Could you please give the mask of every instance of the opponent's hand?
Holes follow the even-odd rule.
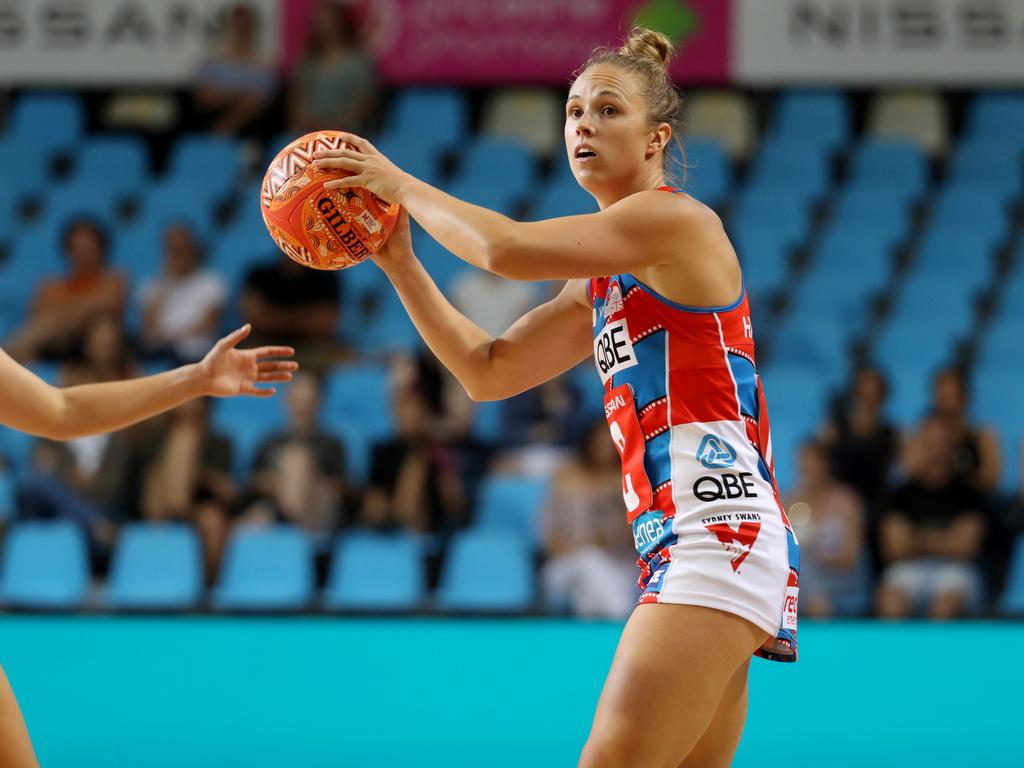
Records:
[[[341,132],[339,135],[348,147],[334,150],[321,150],[314,153],[314,166],[322,168],[335,168],[349,171],[354,175],[325,182],[324,187],[330,189],[353,187],[364,187],[388,203],[401,203],[401,194],[404,186],[413,178],[396,166],[367,140],[354,134]]]
[[[251,325],[247,324],[219,340],[199,364],[203,379],[203,387],[205,394],[218,397],[245,395],[260,397],[270,397],[276,393],[276,388],[258,388],[257,384],[290,381],[293,373],[299,368],[298,363],[290,360],[270,360],[266,358],[292,357],[294,348],[283,346],[269,346],[252,349],[236,349],[237,345],[251,333]]]

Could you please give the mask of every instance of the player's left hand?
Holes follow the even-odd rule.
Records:
[[[205,394],[218,397],[245,395],[260,397],[270,397],[276,393],[276,388],[258,388],[256,384],[291,381],[292,373],[298,369],[298,363],[290,360],[271,360],[267,358],[281,358],[294,356],[294,349],[286,346],[268,346],[251,349],[237,349],[237,345],[251,334],[251,325],[247,324],[219,340],[199,364],[202,374]]]
[[[339,136],[347,146],[342,149],[317,151],[314,155],[314,165],[321,168],[335,168],[349,171],[354,175],[329,181],[324,184],[325,188],[331,189],[351,187],[363,187],[388,203],[401,202],[401,192],[403,187],[412,177],[400,169],[367,140],[354,134],[340,132]]]

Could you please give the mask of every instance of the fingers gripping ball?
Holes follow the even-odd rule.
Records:
[[[311,165],[315,151],[347,147],[335,131],[321,131],[307,134],[293,141],[277,154],[265,174],[261,190],[261,212],[271,237],[290,258],[308,267],[326,270],[342,269],[360,263],[383,246],[397,222],[400,206],[381,200],[364,188],[324,189],[324,182],[351,175],[348,170],[315,168]]]

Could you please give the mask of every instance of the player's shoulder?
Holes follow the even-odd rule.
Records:
[[[697,227],[722,227],[722,222],[714,210],[685,192],[668,188],[641,190],[611,205],[608,210],[616,209],[620,213],[628,213],[634,215],[644,215],[658,219],[662,219],[668,224],[682,228],[691,229]]]

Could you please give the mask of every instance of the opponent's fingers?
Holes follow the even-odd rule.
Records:
[[[367,159],[367,155],[351,148],[339,148],[341,149],[323,150],[319,150],[313,154],[313,160],[314,164],[318,164],[325,160],[344,158],[359,160],[363,160]]]
[[[374,145],[364,138],[355,134],[344,132],[339,132],[338,135],[345,143],[355,147],[364,154],[377,151]]]
[[[249,396],[265,398],[273,396],[277,392],[276,388],[259,388],[251,385],[247,385],[242,388],[241,393]]]
[[[262,365],[263,361],[262,358],[275,357],[292,357],[295,353],[294,347],[286,346],[264,346],[250,350],[245,350],[255,354]],[[293,365],[298,369],[298,363],[289,361],[288,365]]]
[[[248,336],[251,332],[252,328],[251,324],[247,323],[241,327],[219,340],[216,346],[222,349],[229,349],[234,347]]]
[[[260,373],[283,372],[292,372],[298,369],[298,364],[292,361],[266,361],[258,363],[257,370]]]
[[[358,157],[334,157],[313,161],[314,168],[329,168],[356,171],[362,170],[365,159]]]
[[[352,187],[360,187],[365,186],[367,179],[362,175],[353,175],[351,176],[335,179],[325,182],[324,188],[330,189],[334,189]]]
[[[291,381],[292,377],[291,372],[260,372],[256,378],[256,382],[286,382]]]

